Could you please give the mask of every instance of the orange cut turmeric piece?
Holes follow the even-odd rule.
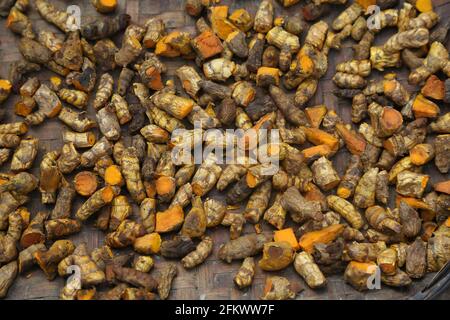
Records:
[[[320,129],[316,128],[314,128],[302,127],[308,141],[315,145],[320,145],[324,144],[329,146],[332,151],[337,151],[339,147],[339,142],[337,138],[330,134]]]
[[[305,109],[305,113],[309,122],[313,128],[319,128],[322,121],[327,112],[327,107],[324,105],[317,105],[319,106],[310,107]]]
[[[283,242],[281,241],[287,242],[291,245],[294,250],[298,250],[299,249],[299,245],[292,228],[285,228],[287,229],[277,230],[274,233],[274,241],[277,242]]]
[[[326,244],[333,241],[341,234],[344,229],[344,224],[335,224],[320,230],[306,233],[299,239],[299,244],[300,248],[309,253],[312,253],[314,249],[314,244],[318,243],[322,243]]]
[[[364,138],[358,134],[350,130],[343,124],[336,124],[336,129],[344,141],[349,151],[353,154],[357,155],[361,155],[364,151],[366,146],[366,142]]]
[[[176,205],[164,211],[156,213],[156,223],[155,232],[159,233],[163,233],[172,231],[176,230],[180,228],[184,220],[184,213],[182,207],[178,205]]]
[[[433,102],[425,98],[422,94],[418,94],[416,98],[413,103],[412,108],[415,118],[419,118],[423,117],[428,118],[434,118],[438,116],[440,112],[440,110],[438,106]]]
[[[446,194],[450,194],[450,180],[446,180],[446,181],[439,182],[434,185],[434,190],[437,192],[445,193]]]

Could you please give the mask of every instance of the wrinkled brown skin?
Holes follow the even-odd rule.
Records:
[[[400,201],[399,211],[400,219],[402,226],[402,232],[406,237],[411,238],[416,237],[419,233],[422,227],[422,221],[419,216],[418,212],[404,201]]]
[[[124,248],[134,243],[135,239],[145,234],[145,230],[143,226],[131,220],[127,220],[122,221],[118,228],[113,232],[108,234],[105,239],[105,243],[109,246],[113,248]]]
[[[306,201],[300,193],[297,188],[293,187],[289,187],[285,192],[282,197],[281,202],[282,207],[291,214],[293,220],[298,223],[310,219],[317,220],[321,220],[323,217],[320,203],[316,201]]]
[[[139,271],[132,268],[123,267],[115,265],[108,265],[106,269],[111,268],[110,272],[112,272],[112,280],[118,281],[125,282],[133,286],[145,288],[149,290],[155,289],[158,285],[157,281],[153,278],[150,274]]]
[[[401,269],[397,269],[395,274],[391,275],[387,275],[383,273],[381,273],[381,279],[382,283],[388,286],[395,287],[402,287],[409,286],[412,282],[412,281],[406,272],[402,271]]]
[[[36,157],[37,156],[39,141],[37,138],[31,137],[26,138],[22,139],[18,147],[15,151],[12,158],[11,165],[11,171],[23,171],[27,170],[31,168]]]
[[[76,192],[72,185],[66,181],[64,179],[61,187],[60,187],[56,202],[51,214],[51,219],[56,219],[69,218],[71,214],[72,203],[75,196]]]
[[[269,88],[269,92],[276,105],[281,111],[284,115],[288,121],[295,125],[307,125],[308,123],[306,116],[303,111],[296,107],[289,97],[278,87],[271,85]]]
[[[166,263],[162,269],[159,273],[157,290],[161,300],[164,300],[168,298],[170,293],[171,288],[173,279],[177,276],[178,271],[176,265],[172,263]]]
[[[0,230],[5,230],[8,228],[8,224],[9,214],[15,210],[21,205],[18,200],[15,199],[13,195],[9,192],[4,192],[0,194]]]
[[[10,287],[15,279],[17,275],[18,270],[17,261],[13,261],[5,265],[0,268],[0,299],[6,297],[7,294]]]
[[[45,64],[49,62],[52,56],[51,51],[41,44],[35,40],[30,39],[26,38],[22,38],[19,43],[19,50],[26,60],[32,63]]]
[[[82,226],[80,221],[71,219],[64,218],[62,219],[55,219],[45,222],[45,228],[48,239],[53,239],[58,238],[65,237],[72,234],[78,233],[81,229]]]
[[[344,242],[342,238],[338,238],[338,239],[328,244],[318,243],[314,244],[314,250],[312,254],[315,262],[319,265],[321,270],[327,275],[332,274],[337,274],[343,272],[345,269],[345,263],[342,259],[342,255],[344,247]]]
[[[346,245],[344,253],[346,260],[351,260],[355,261],[362,262],[376,261],[377,257],[382,251],[386,249],[386,246],[384,242],[380,241],[375,243],[363,243],[353,242]]]
[[[184,268],[188,269],[193,268],[198,265],[199,265],[205,261],[207,257],[211,254],[213,247],[213,242],[212,238],[208,237],[206,237],[197,245],[196,250],[195,250],[191,252],[182,259],[181,262]]]
[[[218,107],[217,114],[217,116],[221,123],[225,125],[229,125],[233,123],[235,119],[236,113],[236,104],[232,98],[226,98],[224,99],[223,99]]]
[[[229,263],[233,260],[243,259],[250,256],[253,256],[261,252],[265,243],[271,241],[272,237],[270,234],[251,234],[242,236],[227,243],[222,245],[219,250],[218,255],[220,259],[225,261]]]
[[[181,235],[187,236],[191,238],[200,237],[205,233],[207,222],[206,215],[204,210],[202,201],[200,197],[195,197],[192,201],[192,208],[185,217],[183,225],[181,229]]]
[[[412,278],[417,279],[421,278],[425,275],[426,271],[427,263],[426,259],[427,249],[427,244],[418,237],[406,250],[406,273]]]
[[[81,26],[81,34],[85,39],[90,40],[97,40],[109,37],[110,36],[127,27],[131,19],[131,17],[127,14],[120,14],[113,18],[105,17],[102,19],[97,19],[92,22],[85,24]]]
[[[18,93],[20,88],[24,81],[24,77],[27,73],[39,71],[41,69],[40,64],[32,63],[24,59],[22,59],[11,63],[9,69],[8,78],[12,85],[13,92]]]
[[[255,224],[258,223],[261,217],[269,204],[272,187],[272,183],[269,179],[268,181],[264,182],[259,186],[258,186],[250,197],[247,204],[244,214],[245,219],[250,222]]]
[[[440,135],[436,137],[435,142],[435,164],[438,169],[441,173],[447,173],[450,169],[450,134],[446,134],[444,135]]]
[[[9,213],[8,224],[9,224],[7,234],[0,234],[0,263],[4,264],[8,263],[13,260],[17,257],[17,250],[16,246],[22,232],[22,219],[20,215],[15,212]]]
[[[124,152],[124,154],[121,159],[122,173],[125,179],[128,191],[129,191],[132,198],[137,204],[141,203],[146,196],[144,186],[142,182],[140,171],[139,159],[138,159],[134,148],[127,148]]]
[[[55,62],[69,69],[74,71],[78,71],[81,69],[83,62],[83,54],[80,36],[79,37],[79,32],[70,32],[68,35],[66,40],[63,45],[61,49],[56,52],[53,57],[54,57]]]
[[[193,251],[197,248],[194,243],[189,237],[185,236],[175,235],[172,239],[168,240],[162,242],[160,250],[163,257],[170,258],[182,258],[192,251]]]
[[[254,190],[247,185],[246,176],[244,175],[241,179],[232,186],[227,193],[226,200],[228,204],[236,204],[244,200],[250,196],[253,191]]]
[[[104,39],[97,41],[93,48],[95,57],[101,70],[106,71],[112,70],[116,67],[116,63],[114,58],[116,53],[118,49],[113,41],[109,39]]]

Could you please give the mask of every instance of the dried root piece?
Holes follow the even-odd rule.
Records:
[[[211,198],[207,198],[204,202],[204,210],[206,215],[207,223],[207,227],[213,227],[219,225],[222,221],[225,215],[226,209],[226,208],[225,204],[218,200]]]
[[[116,10],[117,4],[118,6],[117,0],[91,0],[92,5],[94,6],[97,11],[104,14],[113,12]]]
[[[376,181],[379,170],[378,168],[371,168],[362,176],[357,185],[355,191],[354,201],[355,205],[359,208],[367,208],[375,204]]]
[[[295,298],[296,294],[292,289],[289,280],[283,277],[276,276],[272,276],[267,278],[265,283],[264,294],[261,298],[263,300],[286,300]]]
[[[120,124],[116,115],[116,113],[112,105],[107,105],[98,111],[96,116],[98,125],[101,132],[107,140],[115,141],[119,139],[121,135],[121,131]]]
[[[27,172],[22,172],[11,176],[13,177],[8,177],[7,181],[0,184],[0,194],[1,194],[7,191],[14,193],[14,196],[18,197],[21,195],[26,195],[38,187],[38,179],[33,175]]]
[[[294,258],[295,252],[290,244],[286,242],[271,242],[264,244],[263,253],[263,257],[258,263],[259,267],[263,270],[268,271],[272,271],[281,270],[285,268],[293,262]]]
[[[286,211],[281,204],[281,198],[282,196],[280,192],[276,197],[271,207],[267,209],[264,215],[264,220],[265,220],[272,225],[278,229],[282,229],[284,225],[286,217],[287,212]]]
[[[128,191],[129,191],[133,200],[139,204],[146,196],[144,187],[141,178],[139,160],[136,155],[136,150],[133,148],[128,148],[124,150],[121,160],[122,173],[125,179]]]
[[[353,155],[350,159],[349,163],[347,167],[344,175],[339,184],[337,191],[337,195],[343,199],[347,199],[353,196],[356,187],[362,175],[362,165],[360,157],[357,155]]]
[[[430,124],[430,128],[433,132],[442,133],[449,133],[450,131],[450,114],[448,113],[447,113],[442,116],[441,116],[435,121],[431,123]]]
[[[355,20],[362,14],[364,10],[363,9],[358,3],[354,3],[348,7],[334,20],[332,24],[332,28],[337,31],[339,31],[343,29],[346,25],[352,25]]]
[[[65,237],[77,233],[81,230],[81,221],[63,218],[60,219],[53,219],[45,222],[45,228],[48,239],[55,239]]]
[[[94,128],[97,125],[95,121],[91,119],[87,116],[86,112],[75,112],[68,108],[62,108],[61,112],[60,112],[58,117],[62,122],[68,126],[73,130],[79,133],[83,133],[90,129]],[[29,116],[28,115],[26,119],[27,121]],[[75,141],[71,141],[72,142],[76,143]],[[91,135],[92,138],[92,132]]]
[[[262,215],[268,206],[272,187],[271,181],[269,180],[257,187],[250,197],[245,210],[244,215],[246,220],[252,223],[258,223]]]
[[[61,184],[56,201],[55,205],[52,211],[50,218],[53,219],[58,219],[69,218],[71,213],[72,203],[75,196],[75,190],[71,184],[64,179],[62,179]]]
[[[362,88],[366,86],[366,80],[362,77],[359,75],[340,72],[337,72],[333,78],[333,81],[338,87],[343,88],[355,89]]]
[[[252,257],[248,257],[246,258],[245,258],[240,268],[234,278],[234,281],[237,286],[241,289],[245,288],[251,285],[253,281],[253,279],[255,272],[255,263],[253,258]]]
[[[181,235],[187,236],[191,238],[200,237],[205,233],[207,223],[206,216],[201,198],[198,196],[192,199],[192,208],[185,217],[183,225],[181,229]]]
[[[109,37],[118,32],[126,28],[130,22],[131,18],[128,14],[120,14],[113,18],[105,17],[82,25],[80,30],[81,34],[85,39],[90,40],[97,40]]]
[[[412,197],[421,198],[423,194],[428,183],[429,177],[428,175],[421,174],[413,172],[408,170],[404,170],[397,175],[397,184],[396,191],[400,194],[404,196],[408,196]]]
[[[112,95],[113,91],[113,87],[114,81],[112,77],[109,73],[104,73],[100,78],[99,84],[93,104],[94,108],[97,110],[104,106]]]
[[[424,28],[417,28],[406,31],[400,32],[396,34],[387,40],[383,47],[384,52],[388,54],[395,53],[393,52],[398,52],[406,48],[418,48],[422,46],[427,44],[429,40],[429,33],[428,29]]]
[[[17,261],[12,261],[5,265],[0,268],[0,298],[4,298],[7,294],[9,289],[13,283],[17,275],[18,268]]]
[[[112,248],[124,248],[134,243],[136,239],[144,235],[145,234],[145,230],[142,225],[130,220],[126,219],[127,220],[122,221],[118,228],[113,232],[108,234],[105,239],[105,243]]]
[[[34,160],[37,155],[39,140],[36,138],[30,137],[22,139],[18,147],[15,151],[12,158],[11,167],[11,171],[23,171],[29,169],[33,164]]]
[[[70,30],[69,27],[69,14],[64,11],[60,11],[57,9],[50,3],[44,0],[37,0],[36,3],[36,7],[38,11],[43,18],[49,22],[53,24],[66,33]]]
[[[6,23],[7,28],[13,32],[18,34],[26,38],[34,39],[36,36],[32,28],[31,20],[17,8],[13,7],[9,12]]]
[[[450,252],[448,248],[449,238],[445,236],[441,235],[437,235],[432,238],[428,240],[427,251],[427,270],[432,272],[436,272],[440,270],[446,263],[449,259]]]
[[[352,227],[356,229],[360,229],[364,224],[364,222],[361,215],[355,208],[351,203],[344,199],[333,195],[327,196],[327,202],[330,208],[338,213],[348,221]]]
[[[118,266],[119,265],[109,265],[106,272],[108,280],[124,282],[136,287],[144,288],[148,290],[152,290],[157,289],[158,283],[150,274],[136,270],[136,269]]]
[[[160,299],[164,300],[168,298],[170,293],[171,288],[173,279],[175,278],[178,272],[177,269],[176,265],[171,263],[166,263],[160,273],[159,272],[158,284],[157,288]]]
[[[296,222],[301,222],[309,219],[318,220],[322,220],[321,206],[318,201],[309,201],[305,199],[295,187],[289,187],[284,193],[281,199],[281,205],[286,211],[291,213],[292,219]]]
[[[362,76],[360,77],[366,77],[370,75],[371,69],[371,65],[369,60],[352,60],[345,62],[341,63],[336,66],[336,71],[346,73]]]
[[[296,271],[305,281],[309,287],[313,288],[317,288],[322,287],[326,285],[327,281],[318,266],[314,261],[313,257],[309,253],[305,252],[301,252],[296,255],[294,263],[294,267]]]
[[[197,245],[196,250],[192,251],[181,260],[182,265],[187,269],[194,268],[194,267],[199,265],[205,261],[207,257],[211,254],[213,247],[213,242],[212,238],[208,237],[206,237]]]
[[[426,243],[419,238],[418,238],[406,249],[406,273],[412,278],[416,279],[421,278],[425,275],[427,263],[426,256],[427,258],[427,247]]]
[[[441,173],[446,173],[449,171],[450,167],[450,160],[449,156],[450,152],[450,147],[449,143],[450,139],[450,134],[446,134],[444,135],[438,135],[435,140],[434,143],[436,156],[435,157],[435,164],[438,169]]]
[[[35,264],[34,253],[38,251],[45,251],[47,250],[44,244],[42,243],[38,243],[40,244],[36,244],[32,245],[25,249],[20,252],[18,258],[17,262],[18,264],[18,272],[21,273],[27,271]]]
[[[115,196],[119,194],[120,188],[115,186],[107,186],[102,188],[97,191],[85,202],[83,204],[78,210],[75,216],[80,220],[84,221],[104,206],[112,201]]]
[[[247,257],[253,256],[257,254],[262,251],[265,243],[271,241],[272,236],[268,234],[260,233],[262,234],[251,234],[242,236],[227,243],[222,245],[219,250],[218,254],[220,259],[225,261],[229,263],[233,260],[243,259]]]
[[[59,151],[53,151],[45,154],[41,162],[40,167],[40,182],[39,189],[41,193],[41,199],[42,203],[46,204],[51,203],[55,203],[56,199],[56,192],[59,188],[61,177],[58,166],[56,161],[60,155]]]
[[[215,156],[212,152],[203,162],[193,177],[191,182],[193,191],[197,196],[202,196],[208,193],[214,186],[218,180],[223,169],[215,163]]]
[[[419,216],[418,212],[405,201],[400,201],[399,209],[399,213],[400,219],[402,226],[402,232],[405,236],[409,238],[413,238],[417,236],[421,229],[422,225],[422,221]]]
[[[52,246],[46,251],[37,251],[33,254],[36,261],[40,267],[44,272],[49,280],[53,280],[57,275],[58,265],[62,260],[73,253],[75,249],[75,245],[69,240],[59,240],[54,242]]]
[[[345,281],[352,285],[356,289],[360,291],[369,290],[369,279],[376,273],[377,267],[375,263],[371,262],[363,262],[351,261],[348,265],[345,271],[344,277]]]
[[[163,241],[161,245],[161,256],[168,258],[178,258],[180,259],[196,249],[196,247],[193,241],[189,237],[177,235],[170,240]]]
[[[402,230],[402,225],[389,216],[385,209],[379,206],[371,206],[365,210],[365,215],[370,226],[379,231],[385,233],[400,233]]]
[[[338,185],[340,181],[340,179],[337,173],[334,169],[331,162],[325,157],[321,157],[312,164],[311,168],[313,172],[315,182],[322,190],[327,191],[332,189]]]
[[[95,144],[96,140],[96,137],[94,133],[90,132],[73,132],[66,130],[63,133],[63,142],[65,142],[67,146],[68,145],[73,145],[74,148],[87,148],[91,147]],[[64,150],[64,146],[62,152],[61,157],[65,153]],[[62,173],[66,173],[68,172],[64,172]]]

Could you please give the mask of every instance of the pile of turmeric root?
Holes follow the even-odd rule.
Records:
[[[433,184],[423,169],[434,165],[445,176],[450,168],[450,63],[447,42],[448,23],[435,12],[431,0],[309,0],[262,0],[255,14],[242,8],[229,12],[228,6],[208,0],[186,0],[185,12],[196,19],[197,34],[167,29],[161,18],[149,18],[143,26],[133,22],[128,14],[104,15],[74,28],[70,15],[47,0],[35,0],[33,9],[27,0],[1,0],[0,11],[8,29],[17,35],[21,59],[12,63],[7,79],[0,80],[0,103],[19,95],[13,112],[24,120],[5,123],[5,108],[0,108],[0,227],[0,299],[6,296],[16,277],[39,267],[49,280],[74,274],[60,291],[61,299],[167,299],[178,268],[192,269],[206,261],[217,245],[219,258],[226,262],[243,261],[233,280],[240,290],[251,286],[257,268],[270,272],[292,267],[311,289],[327,286],[327,275],[344,273],[345,281],[358,290],[369,290],[368,280],[379,272],[383,286],[401,287],[440,269],[450,260],[450,179]],[[280,142],[267,141],[266,150],[280,159],[280,169],[267,175],[268,162],[218,165],[213,153],[200,163],[175,163],[172,150],[187,144],[195,145],[193,123],[200,123],[202,130],[235,128],[259,132],[278,129]],[[350,38],[354,40],[352,60],[336,64],[335,94],[349,106],[352,123],[345,123],[331,105],[309,105],[322,77],[327,73],[329,51],[339,51]],[[29,127],[43,125],[55,117],[64,124],[62,148],[46,152],[40,163],[35,163],[41,141],[28,134]],[[286,278],[268,273],[261,299],[293,299],[300,289]],[[91,222],[106,234],[104,245],[90,251],[84,242],[76,244],[67,239]],[[33,10],[61,31],[36,30],[26,12]],[[101,14],[116,12],[117,0],[90,0]],[[223,244],[214,243],[212,233],[221,226],[230,228],[230,241]],[[407,82],[416,89],[407,89],[393,72],[403,64],[411,70]],[[48,211],[34,212],[26,204],[38,191]],[[168,61],[184,59],[185,64],[176,70],[176,79],[165,79]],[[339,174],[332,159],[340,151],[348,155],[343,174]],[[377,34],[388,28],[398,31],[383,44],[373,45]],[[329,24],[321,20],[332,8],[342,8],[342,12]],[[278,6],[292,7],[290,16],[276,16],[274,8]],[[164,257],[157,272],[152,272],[155,254]],[[53,76],[42,80],[35,75],[45,67]],[[365,11],[374,4],[381,10],[374,18]],[[380,81],[367,79],[375,69],[383,74]],[[71,208],[76,196],[85,200],[79,208]],[[203,146],[216,147],[219,142],[205,138]],[[243,234],[244,225],[253,223],[255,231]],[[120,44],[112,40],[118,33],[124,34]],[[96,118],[90,117],[85,110],[95,110]],[[244,145],[247,153],[257,146]],[[29,173],[38,165],[38,175]]]

